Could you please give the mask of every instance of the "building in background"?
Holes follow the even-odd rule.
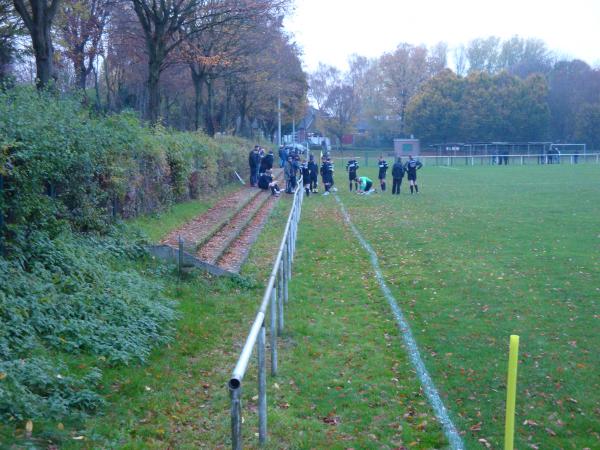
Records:
[[[409,155],[416,156],[420,155],[420,143],[419,139],[410,138],[412,139],[394,139],[394,152],[397,157],[408,157]]]

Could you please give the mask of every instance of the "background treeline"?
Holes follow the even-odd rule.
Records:
[[[562,59],[553,54],[542,41],[516,37],[503,41],[495,37],[475,40],[450,52],[445,44],[441,43],[431,48],[402,44],[393,51],[374,59],[354,55],[349,61],[349,70],[345,72],[323,64],[310,75],[310,95],[320,113],[321,127],[334,136],[340,137],[357,129],[366,133],[355,138],[355,142],[362,145],[391,145],[393,137],[407,137],[413,134],[427,143],[493,141],[525,141],[584,142],[591,148],[600,148],[600,69],[591,67],[583,61]],[[448,69],[450,59],[454,69]]]
[[[249,137],[258,134],[273,138],[277,125],[277,99],[281,100],[284,118],[303,114],[307,88],[306,77],[301,67],[298,48],[282,28],[283,17],[289,7],[288,0],[63,0],[0,0],[0,79],[7,83],[34,83],[41,87],[51,86],[63,92],[75,90],[87,91],[87,101],[100,111],[118,112],[127,109],[135,111],[139,117],[183,130],[203,130],[209,135],[224,133]]]

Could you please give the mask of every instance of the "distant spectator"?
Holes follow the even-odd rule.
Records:
[[[274,160],[273,150],[269,150],[269,153],[264,155],[262,159],[261,158],[260,169],[260,173],[265,173],[267,170],[271,170],[273,166]]]
[[[278,151],[278,155],[280,159],[280,168],[283,168],[287,160],[287,156],[288,156],[286,149],[284,146],[280,146]]]
[[[297,186],[297,182],[300,174],[299,173],[301,169],[301,164],[299,155],[296,152],[293,157],[293,189],[295,190]]]
[[[314,160],[314,155],[310,153],[308,165],[310,177],[310,188],[312,193],[318,193],[318,174],[319,170],[318,165]]]
[[[295,184],[295,173],[294,166],[291,155],[287,157],[287,160],[284,166],[284,176],[286,183],[286,187],[285,192],[289,194],[293,193],[293,187]]]
[[[250,171],[250,185],[254,187],[257,185],[259,172],[260,162],[259,146],[257,144],[250,153],[248,159]]]
[[[400,157],[398,157],[392,168],[393,185],[392,194],[400,195],[401,184],[405,173],[405,169]]]

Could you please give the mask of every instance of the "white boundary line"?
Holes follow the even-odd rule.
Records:
[[[460,450],[464,449],[464,445],[460,436],[456,428],[450,418],[438,392],[424,364],[409,325],[405,319],[402,312],[395,299],[384,280],[378,261],[377,255],[370,245],[364,238],[351,221],[350,217],[338,195],[334,194],[337,201],[340,205],[344,218],[363,247],[370,255],[371,262],[381,289],[389,304],[395,317],[404,342],[408,350],[409,356],[416,371],[425,393],[438,419],[442,425],[443,429],[452,449],[456,450]]]

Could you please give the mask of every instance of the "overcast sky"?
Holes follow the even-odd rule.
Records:
[[[581,59],[596,67],[600,66],[600,0],[446,0],[372,0],[359,2],[350,0],[296,0],[295,12],[285,21],[286,29],[294,33],[296,41],[302,48],[305,70],[313,71],[320,61],[346,70],[348,56],[354,53],[370,57],[376,57],[387,51],[391,51],[401,42],[431,46],[440,41],[448,43],[450,50],[475,38],[494,35],[504,39],[517,35],[524,38],[534,37],[544,40],[550,49],[564,57]]]

